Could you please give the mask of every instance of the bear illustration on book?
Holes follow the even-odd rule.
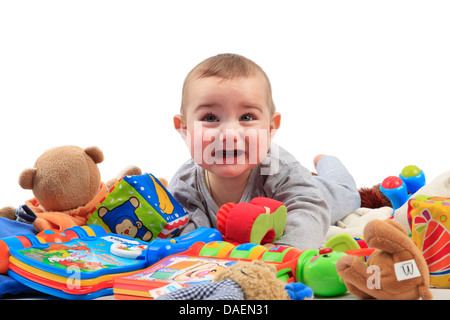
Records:
[[[135,213],[135,209],[139,207],[139,200],[135,197],[131,197],[129,200],[109,211],[106,207],[99,208],[98,215],[108,226],[114,233],[127,236],[134,238],[139,238],[145,241],[151,240],[153,236],[152,232],[146,228]]]

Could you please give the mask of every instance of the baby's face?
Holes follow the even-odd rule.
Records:
[[[260,163],[266,155],[272,138],[279,125],[280,117],[278,113],[271,114],[269,104],[269,98],[266,80],[261,75],[251,77],[225,80],[217,77],[210,77],[193,80],[189,85],[185,97],[184,116],[176,116],[174,120],[177,129],[185,129],[183,137],[188,145],[192,156],[195,162],[208,171],[223,177],[234,177],[246,172]],[[177,128],[177,121],[181,122]]]

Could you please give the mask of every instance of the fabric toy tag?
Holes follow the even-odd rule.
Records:
[[[421,274],[414,259],[404,261],[394,264],[395,272],[398,281],[401,281],[418,277],[421,277]]]

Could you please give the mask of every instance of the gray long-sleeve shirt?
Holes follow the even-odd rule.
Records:
[[[294,157],[281,147],[272,145],[268,154],[262,163],[252,169],[242,196],[239,202],[250,202],[253,198],[262,196],[278,200],[286,205],[288,212],[285,233],[276,243],[294,246],[300,249],[318,249],[322,243],[324,237],[330,225],[330,210],[322,192],[313,180],[311,172],[302,166]],[[190,220],[180,234],[184,234],[200,227],[206,227],[217,228],[216,212],[220,209],[212,198],[206,184],[204,170],[190,159],[189,161],[182,165],[171,180],[168,188],[174,197],[190,214]]]

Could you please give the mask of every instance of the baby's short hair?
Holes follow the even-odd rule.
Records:
[[[237,78],[244,78],[257,75],[258,73],[264,77],[267,83],[267,86],[269,98],[269,110],[272,115],[275,111],[275,107],[272,96],[272,88],[268,77],[261,67],[251,60],[241,55],[228,53],[220,54],[206,59],[200,63],[189,72],[185,79],[182,93],[181,114],[183,114],[185,96],[189,82],[195,79],[210,77],[218,77],[225,80]]]

